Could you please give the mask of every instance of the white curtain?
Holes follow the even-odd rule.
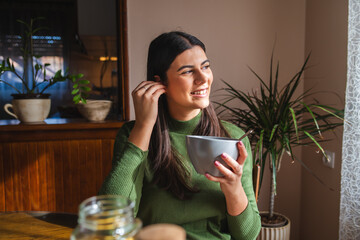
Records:
[[[360,0],[349,0],[348,31],[348,61],[346,96],[345,115],[345,120],[343,138],[342,158],[341,181],[340,218],[339,235],[339,239],[344,240],[351,240],[360,239]]]

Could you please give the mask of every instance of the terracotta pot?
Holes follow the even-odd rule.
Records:
[[[104,120],[107,116],[111,108],[112,102],[108,100],[87,100],[87,103],[81,103],[77,104],[77,107],[82,116],[88,120],[92,122],[97,122],[104,121]]]
[[[275,227],[267,226],[262,226],[259,236],[258,235],[257,240],[290,240],[290,232],[291,224],[290,219],[283,215],[278,213],[274,213],[274,214],[279,215],[283,217],[287,220],[287,223],[285,225],[281,226],[273,226]],[[259,214],[265,214],[268,212],[262,212]]]
[[[50,111],[51,103],[51,99],[49,99],[50,94],[12,94],[13,98],[12,103],[8,103],[4,105],[4,110],[10,115],[18,119],[23,123],[31,124],[42,123],[48,116]],[[13,112],[9,110],[12,108]]]

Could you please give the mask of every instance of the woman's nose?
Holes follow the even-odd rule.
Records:
[[[199,72],[199,73],[195,75],[195,81],[194,79],[195,84],[200,85],[206,82],[207,80],[208,82],[208,78],[207,74],[203,73],[204,72]]]

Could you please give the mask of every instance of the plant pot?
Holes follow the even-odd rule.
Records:
[[[280,226],[277,225],[271,226],[271,224],[264,224],[262,221],[262,227],[259,235],[256,240],[290,240],[290,230],[291,224],[290,219],[283,215],[278,213],[274,213],[274,215],[280,216],[284,218],[285,219],[285,223]],[[260,212],[260,215],[264,215],[268,214],[268,212]]]
[[[13,98],[12,103],[8,103],[4,105],[5,112],[19,120],[23,123],[30,124],[43,123],[48,116],[50,111],[51,103],[51,99],[49,98],[50,94],[12,94]],[[12,108],[13,112],[8,109]]]
[[[104,120],[107,116],[111,108],[112,102],[109,100],[87,100],[86,103],[79,103],[78,102],[77,107],[82,116],[88,120],[88,121],[95,122],[99,122],[104,121]]]

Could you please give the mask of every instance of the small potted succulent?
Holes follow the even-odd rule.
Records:
[[[41,56],[34,54],[33,45],[33,36],[39,31],[46,28],[42,27],[35,28],[35,22],[44,18],[39,17],[37,18],[32,18],[29,23],[19,20],[17,22],[24,25],[25,29],[25,33],[21,38],[23,45],[21,49],[24,69],[22,75],[15,69],[14,62],[9,57],[3,60],[0,64],[0,83],[5,84],[14,89],[16,93],[12,94],[13,99],[11,104],[6,104],[4,107],[6,112],[18,119],[24,123],[32,123],[41,122],[46,119],[49,113],[51,104],[50,94],[46,94],[46,90],[58,82],[68,81],[76,82],[83,77],[83,74],[71,75],[66,70],[64,74],[60,69],[52,76],[47,76],[47,70],[51,64],[47,63],[41,63],[39,59]],[[8,72],[12,73],[13,76],[21,81],[21,89],[14,84],[2,78],[3,74]],[[10,112],[8,108],[13,108],[14,113]]]

